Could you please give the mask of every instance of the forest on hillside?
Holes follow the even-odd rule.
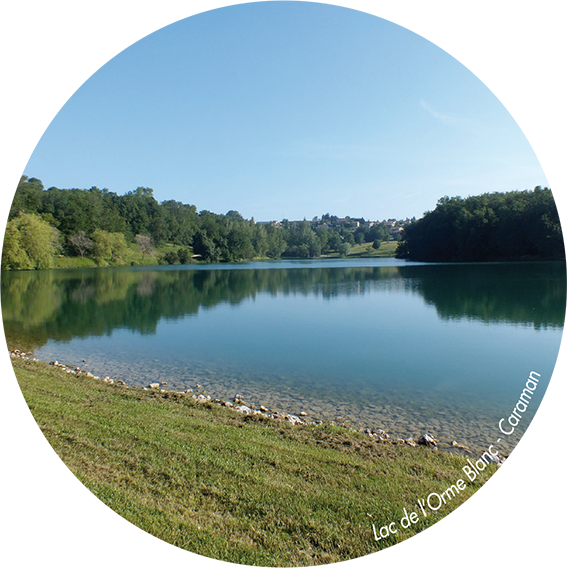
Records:
[[[159,263],[231,262],[261,258],[317,258],[330,253],[346,257],[355,244],[368,243],[367,250],[378,249],[383,241],[395,239],[400,241],[396,254],[398,258],[430,262],[458,262],[565,259],[565,253],[559,215],[550,189],[537,186],[533,190],[486,193],[478,196],[441,198],[433,211],[427,212],[418,220],[369,222],[362,218],[339,218],[328,213],[310,220],[257,222],[231,210],[224,214],[215,213],[173,200],[158,202],[150,188],[140,187],[123,195],[95,187],[88,189],[45,189],[40,179],[23,176],[18,185],[9,215],[3,246],[2,270],[50,268],[56,255],[88,259],[100,266],[132,264],[144,264],[150,256],[155,261],[155,249],[166,244],[172,248],[159,256]],[[133,247],[140,253],[134,262],[127,254]]]
[[[399,244],[396,257],[431,262],[460,262],[530,260],[553,260],[566,259],[561,226],[557,209],[550,189],[537,186],[534,190],[516,191],[501,193],[486,193],[478,196],[462,197],[444,197],[438,201],[436,208],[415,222],[405,227],[404,242]]]
[[[254,219],[244,219],[239,212],[232,210],[223,215],[204,210],[198,211],[196,206],[169,199],[158,204],[150,188],[140,187],[123,195],[95,187],[88,189],[61,189],[53,187],[46,190],[39,179],[23,176],[18,185],[9,215],[2,256],[2,269],[50,268],[54,253],[70,257],[85,257],[93,259],[100,265],[122,264],[128,246],[135,242],[143,256],[152,254],[153,249],[167,243],[177,246],[161,259],[167,263],[188,263],[194,255],[206,262],[230,262],[260,258],[315,258],[332,252],[345,256],[353,245],[368,242],[377,249],[382,241],[390,239],[391,229],[386,222],[365,224],[364,219],[339,218],[328,213],[312,220],[256,223]]]

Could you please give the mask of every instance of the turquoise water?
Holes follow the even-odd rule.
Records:
[[[532,370],[541,374],[540,384],[515,438],[507,440],[503,450],[510,451],[536,410],[555,366],[565,317],[565,267],[564,263],[422,264],[390,259],[283,261],[229,265],[45,271],[2,274],[2,307],[7,340],[34,352],[40,359],[61,361],[141,387],[155,381],[168,382],[168,389],[182,390],[198,383],[213,397],[228,399],[240,392],[246,402],[288,412],[307,412],[311,419],[340,420],[353,427],[382,428],[394,436],[417,435],[430,430],[448,447],[453,439],[477,451],[498,437],[498,419],[510,414]]]

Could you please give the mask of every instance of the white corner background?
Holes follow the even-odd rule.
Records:
[[[490,1],[484,0],[462,0],[458,1],[454,0],[368,0],[368,14],[375,14],[509,14],[562,14],[567,12],[567,0],[528,0],[512,2],[508,0],[494,0]]]
[[[0,520],[0,552],[0,559],[4,558],[6,562],[0,562],[3,566],[8,566],[9,558],[9,532],[10,516],[8,484],[10,475],[9,462],[9,456],[10,448],[8,443],[10,434],[10,415],[9,410],[10,398],[8,393],[10,388],[8,373],[8,353],[0,352],[0,384],[4,384],[4,410],[2,414],[2,436],[1,434],[2,445],[0,451],[4,457],[4,466],[2,470],[2,488],[0,506],[1,513]]]

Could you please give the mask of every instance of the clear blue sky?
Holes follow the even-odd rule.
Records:
[[[24,173],[42,180],[46,187],[104,188],[122,194],[139,186],[152,187],[157,201],[173,199],[221,214],[231,209],[258,220],[311,218],[326,213],[373,219],[417,217],[434,208],[439,197],[531,188],[548,184],[534,152],[514,120],[485,86],[456,60],[429,42],[403,28],[367,14],[340,7],[296,2],[266,2],[228,7],[194,16],[162,29],[125,50],[97,72],[74,95],[55,118],[34,151]]]

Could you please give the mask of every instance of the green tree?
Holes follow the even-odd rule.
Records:
[[[2,269],[11,270],[34,269],[43,269],[52,267],[53,257],[59,245],[59,231],[51,226],[37,215],[30,213],[20,213],[7,224],[3,248],[2,263]]]
[[[268,243],[267,256],[273,259],[278,259],[285,251],[288,245],[287,244],[284,233],[284,228],[271,225],[266,228]]]
[[[210,262],[218,262],[220,259],[220,253],[213,240],[209,237],[205,231],[199,230],[194,237],[194,243],[193,247],[195,254],[200,255],[202,260]]]
[[[386,241],[390,239],[391,230],[385,222],[381,222],[374,225],[370,228],[367,234],[367,242],[372,242],[377,239],[381,241]]]
[[[354,232],[354,237],[356,244],[361,244],[365,242],[369,242],[369,238],[368,237],[369,233],[369,229],[367,229],[364,225],[360,225]]]
[[[180,263],[181,264],[190,264],[192,255],[190,249],[186,248],[180,248],[177,252],[177,256]]]
[[[321,249],[321,254],[325,254],[330,251],[330,247],[328,241],[329,241],[330,233],[328,229],[322,226],[318,226],[316,229],[316,233],[320,243]]]
[[[347,242],[344,242],[339,245],[337,252],[342,256],[345,257],[350,253],[351,248],[351,244]]]
[[[226,239],[227,241],[227,246],[225,254],[225,259],[228,261],[234,261],[252,259],[255,255],[255,250],[252,243],[253,231],[252,227],[246,222],[240,222],[234,224],[228,232]]]
[[[259,257],[263,257],[267,256],[269,245],[268,236],[265,225],[255,224],[252,239],[252,243],[255,252],[255,256]]]
[[[361,231],[354,233],[354,239],[356,244],[361,244],[365,242],[365,233]]]
[[[329,248],[329,250],[333,250],[338,251],[338,249],[342,243],[342,240],[338,232],[334,230],[330,230],[332,231],[329,231],[329,235],[327,245]]]
[[[163,259],[166,264],[172,265],[176,263],[179,259],[178,256],[177,251],[171,250],[173,251],[169,251],[164,255]]]
[[[105,264],[103,263],[114,264],[119,263],[122,259],[127,250],[126,242],[123,233],[111,233],[98,229],[93,232],[93,240],[94,244],[92,250],[92,255],[98,264]]]
[[[464,199],[458,196],[450,198],[446,196],[439,200],[435,209],[427,213],[420,219],[407,225],[404,231],[405,240],[399,246],[395,256],[423,261],[479,261],[561,259],[565,258],[561,228],[556,207],[550,189],[537,186],[533,191],[518,191],[503,193],[488,193]]]
[[[344,242],[345,242],[352,246],[353,245],[355,244],[355,240],[352,232],[345,232],[344,237]]]
[[[35,178],[29,178],[26,176],[22,176],[18,184],[9,215],[10,220],[22,213],[39,213],[41,208],[42,201],[43,185],[41,181]]]
[[[289,225],[287,243],[288,245],[284,256],[306,258],[310,257],[313,258],[321,255],[322,245],[320,239],[307,221],[304,220],[300,222],[294,222]]]
[[[160,207],[164,213],[164,219],[167,229],[167,235],[166,240],[174,244],[187,246],[191,244],[194,235],[198,227],[198,223],[199,219],[194,205],[188,205],[172,200],[161,202]]]

